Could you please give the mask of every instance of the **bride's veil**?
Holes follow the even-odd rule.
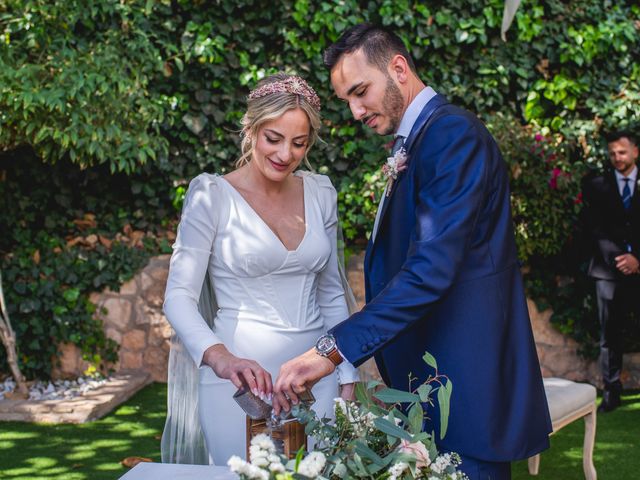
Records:
[[[198,369],[178,335],[174,332],[171,338],[168,371],[167,416],[161,442],[161,459],[163,463],[196,464],[208,465],[210,461],[199,419],[198,408],[198,388],[199,374]],[[209,275],[207,271],[199,300],[198,308],[208,325],[212,328],[217,308],[217,304]]]
[[[175,331],[171,338],[168,371],[167,416],[161,442],[161,459],[163,463],[196,464],[210,464],[210,460],[200,423],[198,409],[198,388],[199,370]],[[215,315],[218,309],[211,278],[207,271],[199,300],[198,309],[209,326],[213,327]],[[339,271],[349,314],[356,312],[358,308],[352,291],[348,283],[344,263],[344,240],[339,226],[337,243]]]

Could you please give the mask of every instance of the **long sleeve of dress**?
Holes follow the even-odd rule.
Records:
[[[344,291],[340,278],[338,267],[337,242],[337,193],[327,176],[315,175],[318,183],[321,202],[324,207],[323,217],[325,230],[331,242],[331,254],[327,265],[318,277],[318,302],[326,328],[330,329],[349,317]],[[345,361],[337,367],[338,380],[340,384],[345,384],[359,381],[359,376],[357,370],[351,363]]]
[[[182,341],[196,365],[201,366],[204,352],[211,346],[222,342],[213,332],[198,310],[198,302],[209,262],[218,219],[216,204],[220,197],[215,177],[208,174],[201,174],[190,183],[185,199],[176,240],[171,258],[164,303],[164,311],[168,320]]]

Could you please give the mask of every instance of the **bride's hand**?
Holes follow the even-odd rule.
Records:
[[[254,360],[237,357],[229,352],[223,344],[217,344],[208,348],[203,355],[203,362],[212,368],[219,378],[228,379],[238,388],[248,385],[254,395],[261,397],[270,398],[273,390],[271,375]]]
[[[356,383],[347,383],[349,384],[344,384],[340,386],[340,396],[343,400],[348,401],[355,401],[355,393]]]

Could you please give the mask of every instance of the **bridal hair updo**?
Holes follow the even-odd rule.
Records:
[[[283,73],[276,73],[260,81],[247,98],[247,110],[242,119],[241,144],[242,155],[236,162],[236,169],[250,162],[257,140],[257,132],[264,123],[278,118],[288,111],[293,109],[300,108],[305,112],[309,120],[310,130],[304,158],[305,165],[310,168],[307,157],[307,153],[318,138],[318,131],[321,125],[320,110],[320,101],[315,91],[300,77]]]

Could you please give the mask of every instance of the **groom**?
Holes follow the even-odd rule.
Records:
[[[288,408],[287,397],[297,403],[297,393],[331,372],[343,358],[358,366],[373,355],[385,382],[394,388],[407,389],[409,374],[417,378],[416,386],[435,372],[421,360],[425,350],[433,355],[454,385],[447,435],[438,445],[442,450],[460,452],[463,462],[461,468],[471,479],[510,479],[510,461],[526,458],[547,448],[551,426],[517,258],[510,208],[507,170],[495,141],[475,115],[454,106],[419,79],[413,62],[402,41],[393,33],[368,23],[349,28],[324,54],[336,95],[348,104],[354,117],[381,135],[395,134],[394,151],[403,148],[407,156],[406,167],[385,190],[367,250],[364,266],[367,305],[333,329],[313,349],[283,365],[274,389],[278,404]],[[439,412],[435,406],[424,427],[439,436]]]

